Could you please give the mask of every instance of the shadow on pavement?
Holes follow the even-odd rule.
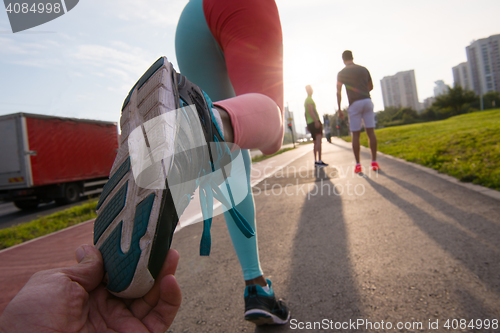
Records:
[[[329,167],[315,170],[315,179],[310,179],[311,184],[303,205],[295,237],[293,241],[293,251],[290,255],[291,260],[289,288],[285,294],[289,295],[286,300],[291,310],[291,320],[289,324],[279,327],[257,327],[255,332],[287,332],[295,330],[300,331],[339,331],[325,326],[319,326],[325,320],[336,322],[348,322],[362,317],[359,296],[355,285],[348,245],[348,240],[342,206],[342,198],[334,193],[334,184],[331,179],[336,177],[338,170]],[[318,326],[307,329],[307,322]],[[341,330],[346,333],[350,330]]]
[[[386,174],[380,171],[382,175],[421,198],[438,211],[434,216],[429,213],[414,203],[407,200],[386,187],[369,178],[364,179],[382,196],[407,214],[411,221],[443,250],[460,263],[480,281],[474,283],[484,284],[488,291],[496,294],[497,299],[500,295],[500,251],[498,240],[500,236],[500,225],[477,214],[465,211],[450,204],[425,189],[398,178]],[[462,310],[469,319],[488,318],[489,313],[484,307],[484,300],[461,289],[454,281],[462,281],[467,278],[467,272],[462,272],[460,266],[455,266],[454,271],[450,273],[454,278],[448,286],[449,290],[462,302]],[[483,197],[487,200],[494,200],[489,198]]]

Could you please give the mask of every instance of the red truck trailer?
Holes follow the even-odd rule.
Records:
[[[20,209],[35,209],[40,203],[54,200],[59,203],[65,203],[76,202],[81,195],[88,195],[100,193],[107,180],[118,149],[118,137],[117,124],[112,122],[68,118],[22,113],[0,116],[0,200],[13,202]]]

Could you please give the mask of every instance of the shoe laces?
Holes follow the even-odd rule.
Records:
[[[244,235],[249,238],[255,235],[255,232],[243,215],[236,209],[236,205],[228,182],[226,173],[221,163],[223,156],[231,156],[231,151],[224,141],[219,141],[215,135],[212,135],[213,143],[208,143],[209,161],[208,165],[204,163],[197,181],[197,186],[199,187],[200,203],[203,219],[203,230],[200,245],[200,256],[209,256],[211,248],[211,229],[213,214],[213,198],[217,199],[225,208],[230,215],[237,226]],[[225,186],[228,194],[228,198],[224,195],[215,179],[216,170],[222,171]],[[213,163],[212,147],[216,146],[218,159]],[[213,105],[208,96],[204,94],[210,109]],[[223,137],[218,127],[217,130],[222,138]],[[211,126],[211,124],[203,124],[206,126]],[[205,169],[209,164],[209,170]],[[212,119],[207,122],[211,123]]]

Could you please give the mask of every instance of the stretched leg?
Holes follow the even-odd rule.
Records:
[[[281,53],[275,62],[276,56],[271,57],[271,62],[279,68],[269,72],[269,61],[260,56],[252,56],[248,50],[241,49],[243,45],[259,45],[264,42],[253,36],[245,38],[245,31],[249,28],[244,26],[242,20],[231,15],[225,21],[214,18],[216,22],[225,22],[229,25],[236,24],[234,29],[225,28],[221,30],[234,32],[239,38],[230,39],[224,32],[219,34],[217,27],[209,29],[210,24],[208,17],[216,11],[217,2],[205,1],[202,8],[202,0],[191,0],[181,16],[176,33],[176,50],[178,62],[181,72],[189,79],[206,91],[212,99],[217,101],[215,105],[227,111],[232,125],[234,143],[243,148],[258,148],[267,153],[271,153],[278,149],[281,144],[284,129],[281,115],[282,103],[282,70],[277,70],[282,66]],[[262,276],[258,257],[256,236],[248,239],[242,235],[233,222],[230,216],[226,213],[226,222],[242,268],[245,280],[250,280]],[[236,207],[254,228],[255,218],[253,198],[250,190],[248,196]],[[247,152],[242,151],[247,173],[249,173],[251,162]],[[231,8],[237,1],[222,4],[225,12],[231,12]],[[279,30],[279,42],[275,43],[272,49],[276,51],[276,45],[281,45],[281,30]],[[255,25],[256,17],[247,17],[246,20]],[[248,189],[250,189],[248,174],[246,179]],[[269,51],[263,56],[270,58]],[[235,93],[243,95],[234,98]],[[269,124],[272,130],[264,126]],[[245,3],[238,3],[239,7]]]
[[[230,124],[232,132],[227,132],[228,138],[232,135],[235,144],[243,148],[258,148],[264,153],[268,154],[277,151],[281,145],[284,129],[282,116],[283,106],[282,39],[278,12],[274,1],[264,0],[249,1],[245,0],[191,0],[183,13],[179,22],[176,39],[176,48],[180,69],[189,79],[196,83],[218,102],[214,103],[216,107],[222,109],[221,117],[224,125]],[[249,239],[243,236],[234,223],[230,214],[225,213],[226,222],[236,252],[240,262],[247,287],[245,289],[245,319],[258,324],[283,324],[289,321],[289,312],[286,305],[276,299],[269,280],[264,279],[259,260],[257,244],[257,234]],[[250,183],[251,160],[247,150],[242,150],[246,173],[246,177],[237,177],[238,186],[245,186],[248,194],[236,208],[256,231],[254,203]],[[207,30],[212,34],[205,45],[210,47],[204,49],[199,48],[202,44],[192,40],[189,36],[197,36],[197,31],[188,31],[198,27],[204,30],[203,34],[207,36]],[[192,22],[186,11],[196,11],[193,15],[202,22]],[[220,87],[218,81],[212,78],[223,76]],[[217,62],[215,67],[202,58]],[[196,65],[198,61],[205,61],[203,66]],[[188,53],[187,59],[183,59],[182,54]]]

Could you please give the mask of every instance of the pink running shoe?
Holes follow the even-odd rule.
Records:
[[[361,164],[357,164],[355,167],[354,171],[356,174],[362,172],[362,169]]]
[[[375,161],[371,163],[372,170],[374,171],[378,171],[380,168],[377,162]]]

